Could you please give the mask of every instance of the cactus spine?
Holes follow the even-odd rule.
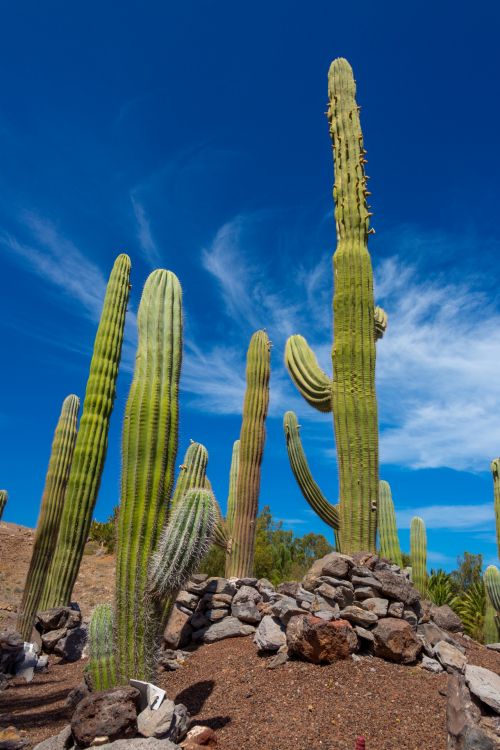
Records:
[[[403,563],[398,534],[394,504],[392,498],[391,489],[388,482],[381,480],[379,484],[378,526],[380,550],[380,554],[402,568]]]
[[[236,490],[236,507],[234,513],[231,550],[226,559],[226,576],[246,577],[252,575],[253,569],[255,534],[255,524],[258,508],[261,468],[265,439],[265,422],[268,410],[270,370],[270,343],[266,331],[257,331],[252,336],[247,355],[246,379],[247,385],[243,408],[243,418],[240,436],[239,463]]]
[[[498,641],[500,634],[500,572],[496,566],[491,565],[486,568],[484,575],[484,581],[486,593],[486,606],[484,632],[484,637],[485,643],[492,643]]]
[[[116,602],[118,668],[121,680],[131,677],[143,679],[151,676],[150,653],[153,628],[151,606],[145,603],[148,586],[148,566],[164,524],[172,489],[178,438],[178,395],[182,356],[183,321],[181,288],[177,277],[169,271],[157,270],[150,275],[145,284],[138,313],[138,347],[134,375],[126,406],[122,443],[121,503],[118,526]]]
[[[494,459],[491,464],[491,469],[493,477],[494,489],[494,507],[496,523],[497,551],[500,558],[500,458]]]
[[[427,585],[427,574],[426,570],[427,562],[427,546],[426,531],[424,521],[419,517],[415,517],[411,520],[410,529],[410,551],[412,571],[412,580],[418,590],[425,596]]]
[[[203,488],[206,484],[206,472],[208,460],[208,453],[206,449],[202,444],[192,441],[186,452],[183,463],[180,468],[172,499],[172,509],[175,508],[178,502],[190,488]]]
[[[8,492],[5,490],[0,490],[0,520],[1,520],[8,498]]]
[[[333,258],[335,291],[333,303],[334,313],[334,340],[332,349],[333,381],[321,370],[314,354],[302,336],[292,336],[286,344],[285,361],[293,381],[308,403],[323,412],[332,411],[337,449],[339,481],[340,544],[343,552],[376,551],[376,537],[378,484],[378,425],[375,386],[375,342],[385,331],[387,317],[381,309],[375,310],[371,261],[368,250],[369,218],[365,169],[366,157],[355,96],[356,90],[351,67],[346,60],[339,58],[332,63],[328,77],[329,101],[328,117],[334,152],[335,182],[333,191],[337,236],[337,247]]]
[[[229,477],[229,487],[227,503],[226,524],[229,535],[232,535],[234,526],[234,522],[236,507],[237,480],[238,478],[239,462],[240,440],[235,440],[233,445]]]
[[[116,384],[121,353],[126,310],[129,294],[130,258],[123,254],[116,259],[108,283],[101,317],[96,336],[83,408],[68,484],[56,549],[41,603],[42,609],[69,604],[92,520],[106,455],[109,424],[115,398]]]
[[[114,619],[113,610],[110,604],[103,604],[96,607],[91,618],[89,630],[89,638],[90,656],[88,668],[90,675],[93,689],[97,691],[105,690],[115,685],[116,675],[113,642]]]
[[[70,394],[64,401],[53,439],[51,452],[41,504],[31,559],[17,621],[17,627],[26,642],[30,640],[35,615],[37,611],[47,575],[56,545],[69,475],[77,436],[77,422],[79,407],[79,398]]]

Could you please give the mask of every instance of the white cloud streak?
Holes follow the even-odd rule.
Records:
[[[161,262],[161,256],[153,236],[150,223],[143,205],[136,196],[132,193],[130,197],[135,218],[137,225],[137,235],[143,255],[149,264],[153,267],[157,267]]]
[[[435,505],[423,506],[396,511],[398,529],[409,529],[413,516],[420,516],[424,521],[427,529],[452,529],[456,531],[466,531],[486,529],[491,529],[494,524],[494,516],[493,503],[485,503],[481,504],[447,505]]]

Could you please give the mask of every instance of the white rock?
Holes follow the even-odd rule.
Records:
[[[472,693],[484,703],[491,707],[496,713],[500,713],[500,676],[497,674],[485,668],[473,665],[467,665],[465,669],[465,679],[468,686]]]
[[[455,647],[445,641],[440,641],[433,647],[433,652],[443,667],[453,669],[462,672],[467,662],[466,657]]]
[[[443,668],[437,660],[427,657],[429,656],[423,655],[421,665],[423,669],[435,673],[439,673],[443,672]]]

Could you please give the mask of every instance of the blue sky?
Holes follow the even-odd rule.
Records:
[[[337,500],[337,478],[331,418],[314,412],[295,392],[282,365],[284,341],[290,333],[302,332],[314,346],[324,367],[330,370],[332,278],[330,260],[335,244],[332,198],[333,169],[326,117],[326,75],[331,58],[347,56],[355,71],[370,177],[376,234],[370,241],[378,301],[389,313],[389,330],[377,347],[382,476],[392,484],[404,549],[408,547],[409,521],[416,512],[427,520],[430,565],[450,568],[462,551],[483,552],[486,562],[496,562],[490,459],[500,454],[500,329],[498,213],[500,160],[497,144],[500,120],[498,30],[500,11],[497,3],[344,3],[254,2],[251,7],[225,1],[74,3],[22,2],[4,4],[0,44],[0,259],[2,363],[0,370],[0,485],[11,492],[4,520],[35,525],[54,427],[63,397],[72,392],[82,396],[106,279],[115,256],[124,251],[131,255],[133,289],[106,466],[95,515],[103,521],[118,500],[121,426],[135,349],[134,315],[147,274],[157,266],[177,273],[184,288],[186,342],[182,384],[179,464],[190,437],[205,443],[210,453],[209,476],[224,507],[232,442],[239,434],[246,348],[252,331],[265,326],[273,342],[271,404],[260,500],[297,533],[330,531],[308,510],[289,469],[282,431],[282,415],[289,407],[297,411],[312,472],[331,501]]]

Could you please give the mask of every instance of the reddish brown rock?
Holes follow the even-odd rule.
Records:
[[[331,663],[340,659],[347,659],[357,648],[357,636],[350,623],[343,619],[326,621],[311,615],[293,617],[287,628],[287,644],[289,653],[312,663]]]
[[[422,648],[422,644],[413,631],[410,624],[405,620],[390,617],[379,619],[377,626],[371,631],[374,635],[375,641],[374,651],[375,655],[390,661],[406,664],[413,663],[416,659]]]
[[[136,688],[130,687],[122,687],[100,692],[93,692],[79,702],[71,721],[71,730],[76,744],[81,747],[89,747],[96,737],[108,737],[110,742],[122,738],[130,738],[135,736],[137,732],[137,710],[140,694]]]

